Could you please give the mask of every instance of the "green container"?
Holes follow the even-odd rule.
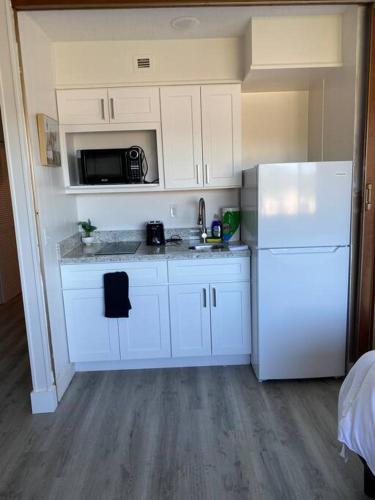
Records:
[[[233,208],[223,208],[222,211],[223,238],[225,242],[239,241],[240,237],[240,208],[237,207]]]

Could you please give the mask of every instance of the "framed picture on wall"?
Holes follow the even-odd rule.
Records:
[[[37,123],[39,140],[40,160],[42,166],[52,166],[56,167],[61,166],[61,155],[59,137],[59,129],[57,121],[43,114],[37,114]]]

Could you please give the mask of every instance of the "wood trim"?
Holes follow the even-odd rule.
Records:
[[[74,9],[135,8],[179,7],[196,6],[261,6],[284,5],[309,5],[314,4],[318,5],[337,4],[367,4],[364,0],[360,1],[352,0],[108,0],[110,1],[102,0],[12,0],[12,7],[16,10],[51,10]]]
[[[373,345],[374,321],[374,314],[375,300],[374,296],[375,288],[375,199],[372,200],[372,206],[367,205],[366,194],[366,189],[371,183],[375,191],[375,4],[373,4],[371,13],[369,59],[369,71],[367,105],[367,116],[365,144],[365,154],[363,184],[362,198],[360,246],[360,264],[359,279],[357,335],[356,350],[356,359],[364,353],[371,349]]]

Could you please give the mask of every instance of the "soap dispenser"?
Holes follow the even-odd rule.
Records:
[[[222,239],[222,224],[221,222],[218,214],[215,214],[211,226],[211,232],[212,238],[217,239]]]

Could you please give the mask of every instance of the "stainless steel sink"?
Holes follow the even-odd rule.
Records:
[[[198,243],[200,244],[193,245],[188,248],[191,250],[204,251],[217,250],[222,249],[226,249],[227,245],[223,243]]]

